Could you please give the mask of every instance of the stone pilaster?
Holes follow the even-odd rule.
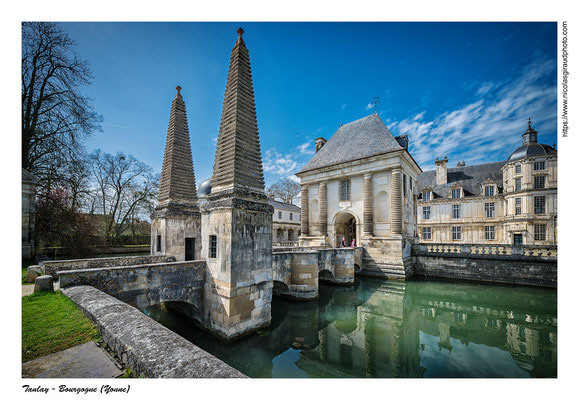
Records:
[[[302,185],[301,188],[301,236],[309,236],[309,206],[308,189],[308,185]]]
[[[401,186],[402,180],[402,173],[399,169],[397,170],[393,170],[392,173],[390,185],[391,199],[390,209],[391,221],[391,233],[395,235],[402,235],[402,190]]]
[[[318,228],[320,235],[325,236],[327,233],[327,187],[326,182],[321,182],[319,185],[319,219]]]
[[[373,195],[372,176],[372,172],[364,174],[363,180],[363,236],[373,236]]]

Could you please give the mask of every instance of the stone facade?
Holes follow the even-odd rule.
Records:
[[[364,260],[360,273],[364,274],[404,279],[411,276],[410,253],[411,244],[416,238],[416,183],[421,170],[407,150],[407,142],[394,138],[377,113],[341,127],[330,140],[318,147],[318,151],[304,169],[296,174],[301,180],[301,199],[302,205],[300,246],[313,247],[323,245],[338,248],[344,242],[347,247],[355,240],[356,245],[365,248]]]
[[[298,238],[300,233],[301,223],[300,221],[301,211],[299,207],[292,204],[283,203],[270,198],[268,203],[274,207],[273,218],[273,246],[294,246],[298,244]]]
[[[523,135],[523,145],[512,153],[507,161],[468,166],[459,162],[456,168],[447,168],[448,159],[436,160],[436,170],[423,172],[419,177],[418,221],[420,241],[424,243],[458,243],[546,245],[556,244],[557,216],[557,153],[553,147],[537,143],[537,133],[529,124],[529,128]]]
[[[22,168],[22,258],[29,258],[34,256],[35,244],[35,208],[36,188],[38,184],[37,178]]]

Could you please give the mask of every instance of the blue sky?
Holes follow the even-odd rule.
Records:
[[[236,23],[62,23],[63,27],[76,42],[79,54],[90,62],[95,78],[86,91],[94,100],[96,110],[104,117],[103,132],[96,134],[87,145],[89,150],[100,148],[109,153],[120,151],[132,154],[160,172],[171,103],[177,85],[181,86],[187,109],[197,183],[211,176],[230,53],[237,37],[236,30],[240,25],[245,31],[244,39],[250,52],[266,185],[294,174],[312,157],[315,137],[330,138],[339,126],[373,113],[372,97],[380,96],[378,112],[394,135],[409,134],[410,152],[424,170],[434,169],[434,158],[448,156],[450,167],[460,160],[470,164],[505,160],[520,144],[530,116],[541,143],[556,143],[556,71],[556,23]]]

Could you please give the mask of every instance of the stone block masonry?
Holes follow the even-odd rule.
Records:
[[[133,307],[91,286],[74,286],[62,289],[62,292],[78,305],[81,309],[96,326],[102,338],[124,363],[128,365],[137,375],[150,378],[246,378],[243,374],[145,315]]]
[[[162,302],[179,302],[186,303],[188,307],[187,315],[200,321],[203,308],[203,287],[205,280],[205,261],[187,261],[158,264],[153,264],[136,266],[64,271],[60,273],[60,288],[78,285],[90,285],[122,301],[141,309]]]
[[[46,275],[52,275],[54,279],[58,279],[60,271],[76,270],[100,268],[109,268],[123,266],[130,266],[160,263],[165,262],[167,257],[164,255],[159,255],[155,256],[140,256],[118,257],[97,258],[68,260],[48,261],[44,261],[40,263],[41,268],[43,268]]]
[[[499,245],[490,246],[476,245],[422,244],[415,247],[412,256],[415,274],[421,276],[498,283],[557,288],[557,262],[555,246],[521,246]]]

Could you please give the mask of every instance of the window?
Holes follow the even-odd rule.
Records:
[[[157,235],[157,248],[156,250],[157,252],[161,252],[161,235]]]
[[[409,178],[409,188],[412,192],[412,178]]]
[[[491,218],[495,217],[495,203],[485,203],[485,214],[486,218]]]
[[[213,235],[210,235],[210,242],[209,257],[212,258],[216,258],[217,248],[217,236]]]
[[[292,221],[293,221],[293,213],[290,212],[289,215],[289,220]]]
[[[515,198],[515,215],[521,215],[521,198]]]
[[[423,227],[422,230],[422,239],[425,240],[431,240],[432,238],[432,228],[430,227]]]
[[[534,239],[538,241],[542,241],[546,240],[546,225],[542,224],[540,224],[534,226]]]
[[[521,178],[516,178],[515,181],[515,191],[520,191],[521,189]]]
[[[545,161],[538,161],[534,162],[533,170],[537,171],[538,170],[544,170],[545,168]]]
[[[521,165],[519,164],[515,166],[515,172],[516,174],[520,174],[521,172]]]
[[[490,197],[494,196],[494,191],[495,187],[493,186],[485,186],[485,195],[486,197]]]
[[[456,189],[452,189],[451,197],[454,199],[456,199],[460,198],[460,194],[461,190],[460,188]]]
[[[485,240],[495,240],[495,227],[493,226],[485,226]]]
[[[544,189],[545,187],[545,176],[535,176],[534,179],[534,188],[537,189]]]
[[[427,191],[429,192],[423,192],[422,195],[424,201],[430,201],[431,197],[431,192]]]
[[[282,211],[278,211],[278,219],[282,219]]]
[[[461,218],[461,206],[459,205],[452,205],[452,218],[455,219]]]
[[[535,196],[534,199],[534,210],[535,214],[545,214],[545,196]]]
[[[430,217],[431,207],[429,206],[427,207],[423,207],[423,219],[426,220],[430,219]]]
[[[452,240],[461,240],[461,227],[459,226],[457,227],[452,227]]]
[[[350,200],[351,185],[351,181],[349,180],[345,180],[340,182],[340,199],[341,201],[345,201]]]
[[[406,186],[407,178],[405,174],[403,174],[403,192],[405,196],[406,194]]]

